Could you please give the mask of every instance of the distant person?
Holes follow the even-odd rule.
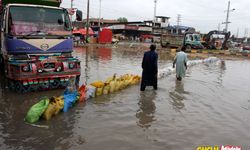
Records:
[[[142,63],[142,70],[143,68],[142,77],[141,86],[140,90],[143,91],[145,90],[146,86],[153,86],[156,91],[157,89],[157,83],[158,65],[158,55],[155,51],[156,49],[156,45],[152,44],[151,43],[150,50],[150,51],[145,52],[144,55]]]
[[[173,64],[173,68],[175,68],[175,63],[176,65],[176,76],[177,80],[181,81],[182,79],[185,75],[185,74],[187,67],[187,54],[185,52],[186,48],[184,45],[181,49],[181,51],[176,54]]]

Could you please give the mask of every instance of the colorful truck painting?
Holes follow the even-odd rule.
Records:
[[[1,18],[0,51],[0,65],[8,81],[10,89],[19,92],[26,92],[56,88],[62,88],[67,86],[68,82],[71,78],[75,79],[77,85],[80,77],[80,61],[76,58],[72,56],[73,47],[72,30],[71,23],[67,9],[61,8],[59,7],[62,0],[1,0],[1,10],[0,14]]]

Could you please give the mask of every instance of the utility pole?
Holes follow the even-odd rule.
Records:
[[[232,22],[229,22],[229,13],[235,10],[236,9],[231,9],[230,11],[230,1],[228,1],[227,14],[226,18],[226,22],[223,22],[224,25],[225,23],[225,32],[228,32],[228,24]]]
[[[177,16],[177,35],[179,32],[179,28],[181,20],[181,15],[179,13]]]
[[[154,0],[154,14],[153,23],[153,27],[155,27],[156,19],[156,10],[157,0]]]
[[[87,27],[86,32],[86,43],[88,43],[89,31],[89,0],[87,0],[87,20],[86,29]]]
[[[99,0],[99,18],[98,25],[100,28],[101,22],[101,0]]]
[[[71,0],[71,10],[73,7],[73,0]]]

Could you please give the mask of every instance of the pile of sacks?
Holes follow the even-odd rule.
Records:
[[[190,67],[198,64],[207,63],[214,63],[219,62],[219,59],[216,57],[209,57],[209,58],[201,60],[191,60],[187,62],[187,66]],[[161,78],[163,78],[175,72],[175,69],[171,66],[161,69],[160,68],[158,72],[158,76],[159,80]]]
[[[61,96],[57,96],[59,97],[54,96],[50,98],[44,97],[46,98],[43,98],[37,103],[30,108],[26,115],[25,120],[25,121],[29,123],[33,123],[37,122],[40,118],[42,118],[46,120],[49,120],[60,112],[67,112],[68,110],[79,102],[83,102],[88,99],[105,94],[113,93],[113,92],[121,90],[129,86],[129,85],[133,85],[139,83],[141,79],[141,77],[137,75],[126,74],[116,78],[116,74],[106,80],[105,82],[100,81],[96,81],[87,86],[83,85],[78,89],[76,89],[74,82],[75,81],[71,81],[69,85],[64,92],[65,93]]]
[[[73,81],[68,86],[63,95],[58,97],[44,98],[30,108],[24,120],[29,123],[34,123],[40,119],[40,118],[44,118],[45,120],[49,120],[60,112],[66,112],[78,102],[83,102],[88,99],[98,96],[112,93],[123,89],[131,85],[137,84],[141,81],[141,77],[137,75],[127,74],[117,77],[115,73],[113,76],[109,78],[105,81],[96,81],[87,86],[83,85],[77,90]],[[187,66],[191,66],[202,63],[212,63],[220,61],[215,57],[211,57],[203,60],[194,60],[188,61]],[[171,74],[175,72],[175,69],[170,66],[169,67],[159,70],[158,74],[158,78],[162,78]]]
[[[109,78],[105,81],[96,81],[87,86],[86,99],[87,99],[98,96],[103,95],[109,94],[126,88],[127,87],[131,85],[134,85],[139,83],[141,79],[141,77],[137,75],[127,74],[123,75],[119,77],[115,76],[117,75],[115,73],[113,76]]]

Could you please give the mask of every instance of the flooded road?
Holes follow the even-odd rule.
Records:
[[[105,150],[188,150],[195,149],[200,145],[228,145],[241,146],[243,150],[250,149],[250,114],[250,60],[225,60],[225,65],[211,64],[201,64],[188,68],[187,75],[182,82],[176,82],[174,73],[158,81],[158,90],[155,91],[148,87],[145,92],[139,92],[139,85],[129,87],[121,91],[108,95],[104,95],[90,100],[83,104],[79,104],[66,113],[62,113],[48,121],[41,120],[36,124],[44,126],[40,127],[35,127],[24,123],[23,119],[30,106],[37,102],[41,97],[46,96],[60,95],[64,90],[55,90],[42,92],[23,94],[18,94],[10,92],[6,87],[4,80],[1,74],[0,91],[0,149],[47,149],[66,150],[70,149]],[[90,83],[95,80],[104,80],[117,72],[118,75],[128,73],[141,74],[141,67],[142,51],[135,51],[123,49],[97,48],[75,48],[75,55],[81,59],[82,70],[81,83]],[[172,65],[173,56],[165,52],[159,53],[159,68],[164,68]]]

